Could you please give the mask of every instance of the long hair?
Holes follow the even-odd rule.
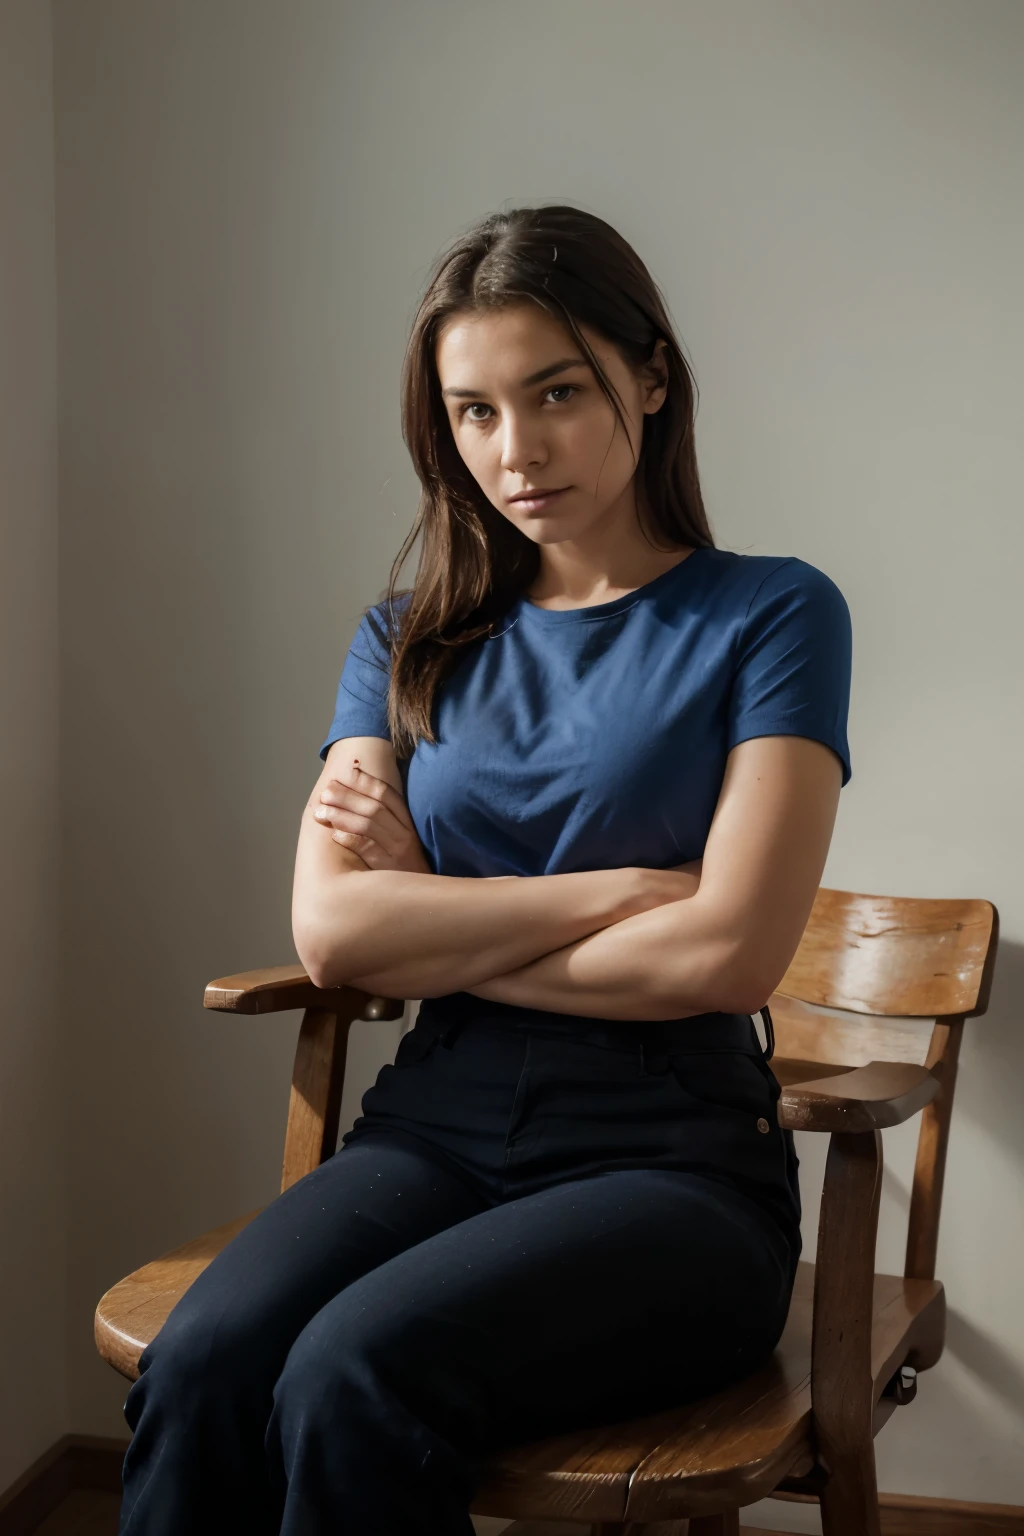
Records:
[[[629,244],[605,221],[569,206],[551,205],[492,214],[457,240],[438,261],[413,323],[402,374],[402,433],[422,488],[416,518],[393,563],[384,610],[391,671],[388,705],[389,729],[398,759],[411,757],[418,739],[436,742],[432,718],[436,691],[470,647],[482,639],[535,578],[540,568],[539,548],[487,500],[459,457],[442,397],[434,353],[442,325],[453,315],[534,300],[565,326],[590,366],[624,429],[622,405],[580,328],[585,325],[613,344],[635,368],[650,361],[657,341],[664,340],[669,389],[661,409],[645,417],[636,475],[638,499],[651,530],[669,548],[714,546],[700,490],[694,440],[696,385],[655,282]],[[423,535],[414,585],[399,592],[395,582],[418,536]]]

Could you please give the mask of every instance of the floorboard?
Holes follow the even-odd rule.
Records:
[[[60,1506],[37,1528],[35,1536],[116,1536],[120,1499],[118,1495],[90,1490],[77,1490],[68,1496]],[[588,1528],[577,1523],[520,1523],[515,1526],[495,1520],[478,1519],[476,1523],[478,1536],[491,1536],[494,1531],[506,1531],[509,1536],[516,1536],[521,1529],[523,1536],[586,1536]],[[744,1528],[740,1536],[781,1536],[781,1533],[763,1533]]]

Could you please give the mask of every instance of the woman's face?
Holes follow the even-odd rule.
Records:
[[[470,473],[494,507],[538,545],[580,538],[634,507],[633,479],[642,436],[643,416],[659,410],[667,388],[659,350],[654,366],[635,371],[612,344],[585,326],[580,328],[621,399],[628,436],[571,335],[540,305],[527,301],[494,310],[457,313],[443,326],[436,348],[436,364],[456,446]]]

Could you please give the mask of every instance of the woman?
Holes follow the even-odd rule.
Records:
[[[367,611],[344,663],[321,775],[302,816],[292,909],[296,950],[316,983],[422,999],[417,1022],[370,1090],[337,1155],[267,1207],[198,1278],[145,1353],[125,1410],[135,1434],[126,1462],[122,1532],[467,1536],[480,1459],[490,1447],[680,1403],[749,1372],[775,1345],[783,1327],[800,1247],[796,1155],[775,1114],[779,1090],[752,1023],[792,960],[823,871],[841,787],[850,777],[846,732],[851,656],[849,610],[833,582],[800,559],[741,556],[714,548],[701,498],[694,448],[692,380],[655,286],[638,257],[608,224],[568,207],[540,207],[489,217],[441,260],[414,324],[404,376],[404,432],[424,491],[417,520],[393,568],[388,598]],[[415,586],[397,595],[396,575],[416,535],[423,538]]]

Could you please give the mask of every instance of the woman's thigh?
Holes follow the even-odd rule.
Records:
[[[691,1173],[663,1170],[618,1170],[568,1181],[478,1212],[409,1247],[351,1285],[316,1314],[291,1352],[279,1389],[294,1410],[307,1390],[326,1415],[352,1397],[352,1381],[386,1380],[417,1419],[467,1452],[679,1403],[746,1374],[772,1349],[784,1325],[790,1290],[789,1248],[779,1231],[751,1200],[727,1186]]]
[[[190,1362],[207,1376],[213,1362],[228,1386],[232,1377],[270,1392],[291,1345],[307,1321],[348,1286],[403,1252],[478,1213],[486,1203],[462,1181],[415,1148],[415,1142],[375,1139],[344,1148],[269,1204],[232,1240],[191,1285],[141,1359],[142,1381],[154,1359],[176,1361],[187,1370]]]

